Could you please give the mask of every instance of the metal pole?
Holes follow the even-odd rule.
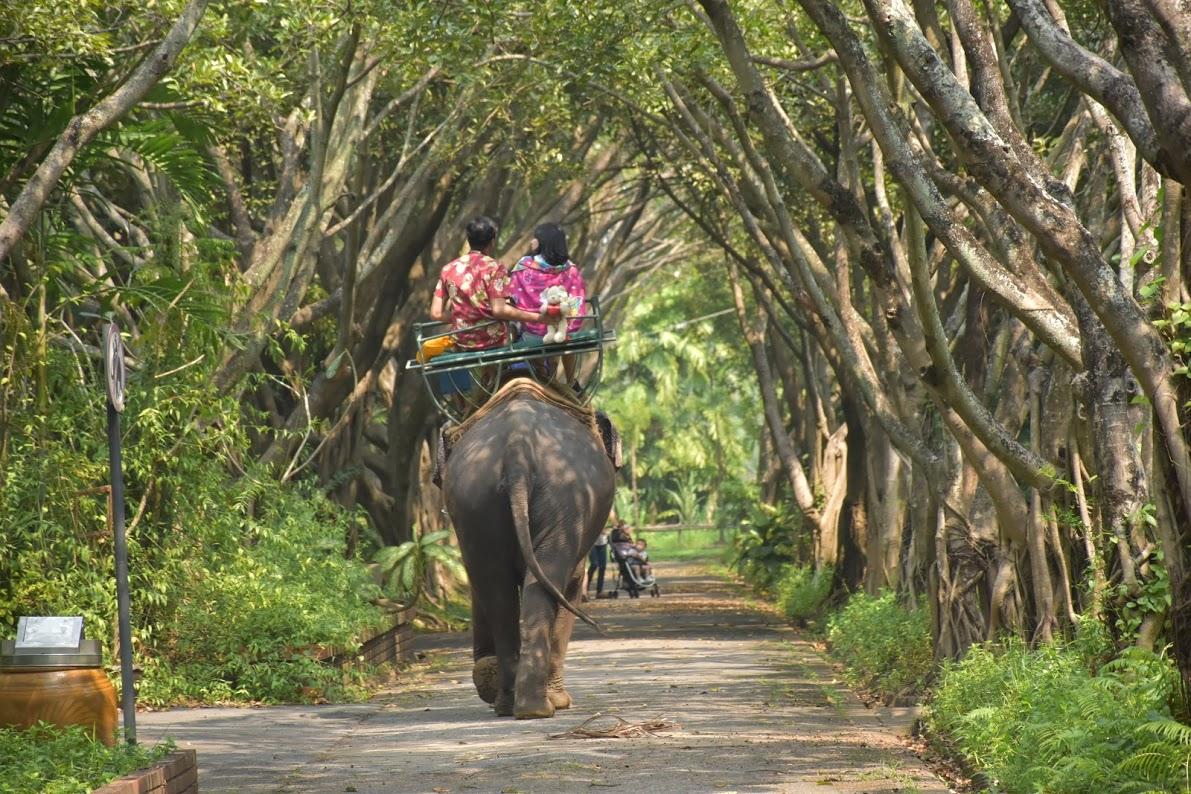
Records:
[[[123,409],[124,374],[122,345],[118,327],[113,323],[105,327],[105,367],[107,374],[108,396],[107,406],[109,455],[114,535],[122,698],[122,708],[125,739],[128,744],[136,744],[135,697],[130,612],[128,553],[126,539],[121,450],[120,413]]]

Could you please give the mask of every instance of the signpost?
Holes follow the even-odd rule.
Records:
[[[108,398],[107,411],[111,490],[110,494],[113,517],[118,612],[119,646],[122,689],[122,709],[125,738],[128,744],[136,744],[134,673],[130,619],[130,606],[127,541],[126,543],[121,450],[120,415],[124,408],[125,374],[122,342],[118,326],[113,321],[104,327],[103,349]]]

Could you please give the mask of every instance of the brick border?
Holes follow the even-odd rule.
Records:
[[[359,646],[353,649],[341,648],[323,648],[317,657],[322,662],[341,668],[350,661],[362,657],[365,662],[375,665],[389,663],[411,661],[414,657],[414,634],[412,622],[416,612],[412,606],[394,613],[387,626],[366,634]]]
[[[94,790],[91,794],[198,794],[198,772],[196,751],[192,749],[174,751],[152,767],[135,771]]]

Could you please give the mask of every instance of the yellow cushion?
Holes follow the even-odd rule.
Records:
[[[447,352],[455,347],[455,340],[449,336],[443,336],[431,339],[423,343],[417,357],[418,363],[424,363],[433,358]]]

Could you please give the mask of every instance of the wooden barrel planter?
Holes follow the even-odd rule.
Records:
[[[353,648],[322,648],[318,654],[319,661],[341,668],[351,661],[360,660],[368,664],[374,665],[412,661],[415,656],[413,622],[416,611],[412,606],[393,613],[386,624],[365,634],[360,644]]]
[[[63,726],[80,725],[91,728],[97,739],[110,746],[115,744],[117,713],[115,692],[101,665],[101,651],[98,641],[83,639],[77,652],[61,653],[50,651],[34,654],[14,654],[11,641],[5,641],[0,647],[0,727],[28,728],[41,721]]]

